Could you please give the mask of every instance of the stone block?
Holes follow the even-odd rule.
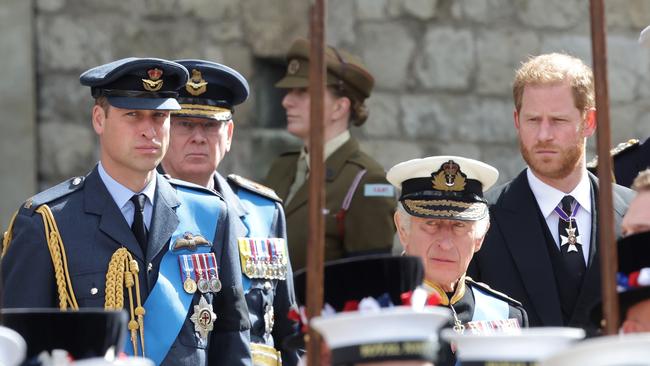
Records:
[[[581,59],[586,64],[591,66],[592,57],[591,46],[591,40],[589,35],[562,34],[552,33],[543,34],[542,37],[540,53],[550,53],[555,52],[566,53]]]
[[[496,23],[512,23],[516,13],[512,0],[459,0],[452,2],[451,11],[452,16],[457,19],[466,20],[483,24],[493,25]]]
[[[518,1],[514,3],[519,20],[526,26],[537,28],[543,28],[566,29],[574,27],[582,23],[589,23],[589,5],[587,0],[526,0],[524,1]]]
[[[477,72],[476,89],[479,94],[510,96],[514,72],[529,55],[539,54],[540,38],[533,32],[524,31],[514,28],[500,29],[479,33],[477,37],[477,60],[478,67]]]
[[[388,2],[390,0],[355,0],[355,3],[357,11],[357,16],[359,20],[381,20],[386,18],[386,13]]]
[[[66,0],[38,0],[35,2],[36,8],[37,10],[41,12],[53,12],[57,11],[61,9],[65,6]]]
[[[202,29],[202,33],[207,39],[209,43],[216,42],[226,42],[239,41],[244,39],[242,24],[239,20],[235,19],[236,20],[225,20],[217,22],[210,22]],[[198,44],[198,46],[203,46],[202,44]]]
[[[373,139],[369,140],[360,140],[360,145],[363,151],[364,151],[375,159],[387,170],[396,164],[411,159],[423,157],[421,148],[418,143],[411,141],[388,139]]]
[[[380,137],[398,137],[400,134],[401,115],[400,111],[399,98],[396,94],[375,92],[371,96],[366,102],[370,112],[369,118],[361,128],[365,136]]]
[[[247,43],[253,48],[253,52],[256,56],[271,57],[283,57],[295,38],[308,36],[309,12],[310,1],[274,0],[272,7],[267,0],[242,0],[240,4],[244,23],[244,33]]]
[[[406,85],[410,61],[416,45],[414,40],[408,33],[405,27],[395,23],[373,23],[371,24],[363,24],[360,28],[359,36],[357,44],[361,45],[362,49],[362,56],[363,60],[375,78],[376,83],[374,87],[392,90],[403,88]]]
[[[93,100],[90,93],[90,88],[80,85],[78,77],[79,73],[73,72],[68,72],[64,73],[42,73],[38,93],[38,108],[39,120],[46,121],[51,119],[88,124],[90,124],[90,119],[84,119],[84,116],[90,116],[90,111],[93,104]]]
[[[79,125],[62,122],[49,122],[39,124],[39,144],[40,148],[38,161],[39,165],[39,169],[43,180],[52,184],[76,175],[84,175],[92,168],[96,160],[95,151],[98,145],[95,135],[90,124],[85,127],[80,127]]]
[[[488,145],[482,146],[482,154],[480,160],[495,167],[499,172],[499,177],[496,185],[499,185],[508,181],[516,177],[526,166],[526,164],[521,156],[518,145],[518,141],[508,145]]]
[[[606,20],[608,27],[619,27],[631,29],[639,32],[649,24],[650,20],[650,3],[646,0],[607,0],[604,2],[605,8]]]
[[[436,14],[437,0],[410,0],[406,1],[400,0],[389,0],[387,9],[389,17],[398,17],[405,16],[421,20],[429,20],[434,18]]]
[[[354,29],[356,21],[356,17],[355,16],[356,10],[354,2],[347,0],[330,0],[327,5],[328,17],[327,15],[326,40],[328,44],[339,46],[347,44],[353,44],[356,39],[356,33]]]
[[[180,12],[189,14],[198,18],[218,23],[225,21],[236,21],[241,14],[240,5],[240,1],[236,0],[219,0],[217,5],[214,0],[184,0],[180,1],[176,1],[175,3]]]
[[[609,95],[612,102],[625,101],[633,101],[636,97],[637,91],[641,86],[640,84],[645,82],[646,70],[650,60],[647,50],[640,47],[636,40],[619,35],[610,35],[607,40],[608,66]]]
[[[448,27],[430,26],[424,36],[423,43],[414,61],[414,73],[421,86],[428,89],[463,90],[469,88],[471,76],[476,66],[475,53],[475,46],[471,31],[467,29],[459,29]]]

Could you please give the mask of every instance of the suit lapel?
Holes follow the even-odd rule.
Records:
[[[230,232],[229,236],[235,240],[239,237],[243,237],[248,236],[249,231],[244,222],[245,215],[248,215],[248,210],[243,206],[236,193],[232,189],[230,185],[220,174],[216,173],[215,176],[215,189],[222,194],[227,205],[228,209],[228,219],[230,223],[229,227]]]
[[[503,233],[503,238],[511,253],[524,286],[537,314],[544,324],[562,324],[562,315],[560,309],[560,303],[551,262],[547,249],[546,236],[540,223],[540,212],[535,198],[529,186],[525,169],[511,184],[509,188],[510,192],[503,196],[502,205],[504,209],[494,213],[498,223],[498,227]]]
[[[120,209],[114,201],[100,177],[96,166],[85,180],[84,197],[84,203],[86,212],[100,216],[99,223],[99,230],[112,239],[115,244],[115,250],[124,247],[137,258],[144,261],[144,255],[136,239],[126,221]]]
[[[179,224],[179,220],[174,209],[180,205],[180,204],[172,187],[163,176],[157,173],[156,187],[156,191],[150,232],[149,230],[146,258],[147,263],[151,262],[166,245]]]

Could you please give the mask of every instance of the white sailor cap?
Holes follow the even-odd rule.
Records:
[[[650,48],[650,25],[643,29],[640,33],[638,41],[641,46],[648,48]]]
[[[390,169],[387,174],[387,180],[401,191],[400,201],[409,214],[420,217],[462,220],[479,220],[485,217],[488,211],[487,203],[483,196],[483,192],[489,189],[498,180],[498,172],[496,168],[477,160],[456,156],[433,156],[419,159],[414,159],[397,164]]]
[[[22,363],[26,355],[27,348],[26,343],[19,333],[9,328],[0,326],[0,364],[8,366],[16,366]]]
[[[331,357],[332,365],[344,365],[353,363],[368,362],[416,360],[435,362],[439,346],[437,335],[437,330],[450,321],[450,313],[448,309],[439,307],[425,307],[419,311],[407,306],[400,306],[373,311],[363,311],[345,312],[323,317],[315,317],[310,321],[310,325],[323,336],[331,351]]]
[[[462,335],[451,329],[444,329],[441,334],[442,338],[456,345],[458,357],[462,364],[505,363],[514,362],[532,364],[567,348],[574,342],[584,338],[585,330],[578,328],[547,327],[531,328],[476,334],[467,331]]]
[[[578,365],[601,366],[647,365],[650,365],[650,334],[646,333],[638,333],[636,334],[614,335],[588,339],[562,351],[542,361],[539,366],[569,366]]]

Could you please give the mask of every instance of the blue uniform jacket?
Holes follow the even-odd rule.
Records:
[[[287,315],[290,307],[295,304],[295,298],[293,282],[293,274],[289,263],[286,280],[270,279],[252,279],[250,288],[245,295],[251,323],[251,342],[261,343],[273,346],[282,353],[283,366],[293,366],[297,364],[299,357],[296,351],[283,348],[284,339],[293,333],[293,322],[288,319]],[[252,214],[241,203],[236,193],[238,189],[245,189],[217,174],[215,176],[215,187],[223,196],[229,209],[228,240],[234,250],[238,251],[237,238],[248,236],[248,230],[244,222],[245,217]],[[280,202],[275,202],[275,210],[274,219],[270,231],[271,237],[284,238],[286,244],[286,225],[284,212]],[[265,324],[264,315],[268,305],[273,306],[274,316],[274,323],[271,337],[265,334]],[[244,276],[240,265],[239,272],[240,276]]]
[[[59,307],[52,263],[45,238],[42,216],[34,211],[41,204],[49,204],[57,223],[65,248],[72,285],[79,307],[104,307],[104,298],[107,267],[113,253],[121,247],[126,247],[140,266],[139,281],[143,305],[156,282],[160,263],[173,233],[179,223],[175,210],[179,205],[174,188],[163,176],[158,175],[147,252],[143,253],[121,212],[113,200],[95,168],[83,179],[71,179],[33,197],[32,207],[22,206],[13,225],[13,239],[2,261],[3,307]],[[213,250],[219,263],[219,274],[224,289],[215,295],[209,294],[204,295],[213,306],[217,319],[207,341],[202,341],[189,318],[194,305],[198,303],[200,295],[195,294],[186,319],[177,337],[161,365],[250,365],[250,352],[248,346],[248,323],[244,300],[237,288],[241,288],[241,278],[234,265],[238,262],[237,253],[224,246],[226,211],[224,204],[217,228]],[[220,352],[216,345],[229,344],[228,352]]]

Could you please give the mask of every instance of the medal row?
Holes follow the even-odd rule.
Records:
[[[283,238],[239,238],[238,241],[241,263],[243,272],[250,278],[278,279],[282,280],[286,280],[288,258],[287,257],[285,242]]]
[[[219,279],[217,264],[214,253],[199,253],[201,254],[179,255],[179,262],[180,272],[184,290],[188,293],[193,294],[198,290],[202,293],[218,293],[221,289],[221,282]]]

